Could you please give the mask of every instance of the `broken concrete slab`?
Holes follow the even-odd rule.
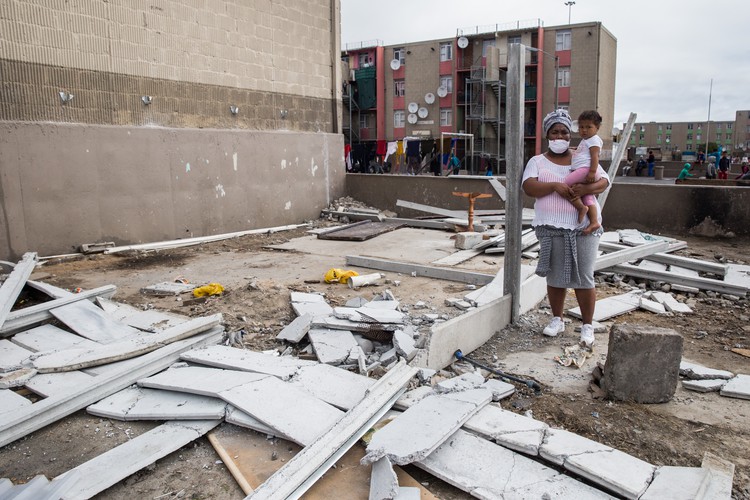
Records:
[[[475,372],[468,372],[456,377],[444,380],[435,385],[434,389],[437,393],[444,394],[469,390],[478,388],[485,383],[485,378],[477,373]]]
[[[382,366],[386,367],[392,363],[396,362],[398,359],[398,353],[395,347],[381,354],[379,361]]]
[[[646,491],[639,500],[688,499],[711,498],[704,496],[710,480],[710,470],[697,467],[686,467],[662,466],[655,471],[653,479]]]
[[[732,488],[735,465],[732,463],[709,452],[705,452],[702,460],[701,467],[710,471],[709,483],[706,489],[704,498],[720,500],[731,500],[732,494]]]
[[[341,364],[347,359],[352,348],[359,346],[351,331],[330,329],[315,328],[311,328],[308,335],[314,351],[319,361],[328,364]]]
[[[429,384],[433,376],[436,375],[437,371],[432,369],[426,368],[420,368],[417,373],[417,377],[421,384]]]
[[[153,310],[139,311],[125,316],[122,322],[137,329],[149,332],[158,332],[166,329],[189,321],[190,317],[151,309]]]
[[[684,377],[693,380],[721,379],[728,380],[734,377],[734,373],[724,370],[718,370],[709,368],[696,363],[693,363],[682,359],[679,366],[679,374]]]
[[[311,315],[315,318],[328,316],[333,313],[333,308],[325,302],[292,302],[292,307],[298,317],[307,314]]]
[[[447,439],[480,409],[488,404],[491,398],[490,392],[480,388],[460,393],[428,397],[418,402],[374,434],[367,448],[367,453],[362,460],[362,464],[368,464],[387,456],[392,463],[400,465],[422,460]]]
[[[658,302],[654,301],[641,297],[640,300],[639,307],[644,310],[658,314],[662,314],[666,313],[666,309],[664,305]]]
[[[390,461],[385,456],[372,464],[370,487],[369,500],[375,500],[394,499],[398,497],[399,491],[399,485],[397,476]]]
[[[59,350],[74,347],[93,348],[101,345],[96,342],[64,330],[50,324],[45,324],[17,334],[12,337],[11,342],[34,352],[38,352],[52,350]]]
[[[388,299],[384,300],[376,300],[380,297],[379,295],[376,299],[365,303],[360,307],[378,309],[397,310],[400,305],[400,301]],[[387,291],[385,292],[389,294],[391,292]]]
[[[313,320],[313,316],[309,314],[305,314],[296,318],[288,325],[283,328],[276,338],[279,340],[285,340],[292,343],[298,343],[306,336],[311,326]]]
[[[610,491],[629,499],[638,499],[644,492],[652,480],[656,467],[646,462],[616,449],[612,450],[577,454],[566,458],[564,465],[566,469],[577,474]]]
[[[0,392],[0,414],[8,412],[14,411],[20,408],[31,406],[32,402],[24,397],[9,389],[2,389]]]
[[[705,379],[701,380],[682,380],[682,385],[685,389],[703,393],[720,391],[728,381],[724,379]]]
[[[667,310],[674,313],[678,313],[689,314],[693,312],[691,308],[685,304],[678,301],[674,298],[671,294],[663,292],[653,292],[652,295],[653,299],[660,303],[664,305]]]
[[[269,435],[292,441],[292,440],[285,436],[279,431],[267,425],[255,418],[229,404],[226,404],[225,422],[241,427],[251,429],[263,434]]]
[[[395,330],[393,338],[393,344],[399,356],[404,357],[407,361],[411,361],[417,353],[417,347],[416,349],[414,338],[402,330]]]
[[[29,380],[37,374],[37,371],[31,368],[24,368],[4,373],[0,373],[0,389],[8,389],[25,385]]]
[[[616,296],[604,298],[596,301],[595,312],[593,320],[600,322],[616,316],[628,313],[638,308],[640,304],[640,297],[643,292],[637,291]],[[568,315],[578,318],[582,318],[580,307],[567,310]]]
[[[294,385],[298,385],[317,398],[343,410],[348,410],[354,407],[366,394],[376,380],[325,364],[314,364],[316,365],[301,367],[291,381]]]
[[[46,374],[38,374],[29,380],[24,385],[26,388],[39,395],[46,398],[55,395],[60,395],[73,392],[90,384],[95,377],[82,371],[71,371],[67,372]]]
[[[492,394],[493,402],[497,402],[515,393],[516,389],[513,385],[497,379],[487,379],[480,387],[490,390]]]
[[[290,295],[290,301],[294,303],[326,303],[324,295],[316,293],[310,293],[298,292],[292,291]]]
[[[356,256],[346,256],[346,261],[347,265],[366,268],[400,273],[409,275],[433,278],[472,284],[477,285],[483,285],[489,283],[496,276],[488,274],[450,269],[444,267],[420,265],[418,264],[397,262],[384,259]]]
[[[245,384],[265,378],[271,375],[223,369],[189,366],[178,366],[137,381],[139,386],[149,388],[183,392],[216,398],[219,393],[230,389],[236,386]]]
[[[294,376],[301,367],[317,365],[316,361],[303,360],[290,356],[279,356],[228,346],[217,345],[199,349],[195,349],[184,353],[180,358],[186,361],[214,367],[272,375],[285,380]]]
[[[613,500],[616,498],[607,494],[602,491],[575,480],[567,476],[561,475],[543,482],[531,484],[532,485],[514,489],[503,494],[503,500],[526,500],[534,498],[543,499],[547,498],[551,499],[556,498],[562,499],[591,500],[599,499],[604,500]],[[481,498],[488,498],[486,495]]]
[[[0,287],[0,325],[2,325],[9,316],[10,312],[18,297],[32,273],[38,261],[38,255],[34,252],[28,252],[23,255],[21,260],[14,265],[13,269]]]
[[[467,232],[462,232],[456,233],[455,238],[455,247],[459,249],[464,250],[471,249],[483,241],[483,234],[476,232],[465,231]]]
[[[399,328],[401,328],[401,325],[393,324],[360,323],[342,319],[336,318],[332,316],[326,316],[322,317],[315,317],[312,322],[311,328],[317,328],[343,330],[353,332],[361,332],[366,333],[374,330],[381,331],[394,331]]]
[[[406,315],[399,311],[390,309],[382,308],[363,307],[355,311],[365,318],[362,320],[369,322],[403,324]]]
[[[333,310],[333,314],[335,318],[342,319],[356,322],[373,321],[368,318],[367,319],[358,313],[356,309],[354,309],[347,307],[335,307]]]
[[[53,316],[79,335],[102,344],[109,344],[127,339],[140,333],[140,331],[127,325],[123,324],[112,319],[100,308],[88,301],[80,301],[50,310]]]
[[[609,399],[642,403],[660,403],[668,401],[673,397],[678,383],[680,362],[682,356],[683,336],[672,329],[651,327],[642,325],[615,324],[610,331],[607,360],[604,370],[603,388]]]
[[[724,385],[720,391],[721,396],[730,397],[750,400],[750,375],[742,374],[738,374]]]
[[[494,405],[487,405],[465,423],[464,428],[486,438],[494,441],[504,447],[533,456],[537,456],[546,432],[549,427],[546,423],[508,411]]]
[[[362,307],[368,303],[367,299],[365,299],[362,297],[355,297],[351,299],[350,299],[345,303],[345,307],[357,309],[356,308]]]
[[[143,287],[140,291],[146,295],[163,296],[174,296],[186,293],[192,292],[196,285],[178,282],[162,282]]]
[[[401,397],[398,398],[394,404],[394,408],[398,410],[405,410],[428,396],[436,395],[436,393],[431,386],[421,386],[404,393]]]
[[[571,498],[592,500],[610,497],[591,487],[563,475],[552,469],[465,431],[459,430],[431,454],[416,465],[452,485],[478,498],[489,499],[505,499],[507,494],[515,498],[552,498],[551,494],[561,490],[570,494],[561,498]],[[521,496],[523,491],[531,487],[536,487],[530,496]]]
[[[87,412],[93,415],[125,421],[140,420],[200,420],[221,419],[225,417],[227,403],[216,398],[163,390],[149,389],[136,386],[131,386],[87,407]]]
[[[0,373],[14,371],[23,367],[24,362],[28,362],[29,358],[33,353],[27,349],[15,344],[8,340],[0,339]]]
[[[588,454],[605,451],[605,452],[612,451],[613,448],[599,443],[573,433],[560,429],[553,429],[551,428],[546,431],[541,447],[539,449],[539,456],[557,465],[563,465],[570,457],[581,454]]]

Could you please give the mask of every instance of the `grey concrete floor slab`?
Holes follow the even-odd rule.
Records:
[[[425,385],[426,386],[421,386],[406,392],[402,396],[398,398],[394,405],[394,408],[400,410],[404,410],[412,406],[421,400],[428,396],[435,395],[437,394],[431,386]]]
[[[653,478],[656,467],[642,460],[615,449],[608,451],[596,451],[588,453],[582,453],[570,456],[565,459],[565,468],[591,481],[607,490],[630,499],[637,499],[643,494]]]
[[[697,467],[684,467],[665,466],[657,468],[652,481],[646,491],[640,498],[640,500],[670,500],[693,499],[707,498],[704,495],[710,480],[710,473],[708,469]]]
[[[227,370],[216,368],[186,366],[171,368],[147,378],[138,380],[138,385],[143,387],[176,391],[212,397],[216,397],[220,393],[236,386],[259,380],[271,376],[266,374],[253,373],[234,370]]]
[[[533,456],[538,455],[539,448],[542,443],[546,431],[549,427],[546,423],[503,409],[495,405],[488,405],[478,412],[464,424],[464,428],[488,439],[493,440],[505,447]]]
[[[398,478],[388,458],[383,457],[372,464],[370,486],[369,500],[373,500],[394,499],[398,497],[399,493],[399,487]]]
[[[316,361],[303,360],[290,356],[276,356],[255,351],[227,346],[218,345],[188,351],[181,356],[182,360],[209,366],[272,375],[285,380],[290,378],[296,374],[300,367],[317,365]]]
[[[344,330],[324,329],[318,328],[311,328],[308,335],[314,351],[320,362],[330,364],[341,364],[348,358],[352,348],[357,347],[358,344],[351,331]]]
[[[227,404],[225,416],[225,421],[237,426],[254,430],[263,434],[269,435],[292,441],[292,440],[276,429],[274,429],[255,418],[229,404]]]
[[[0,339],[0,372],[12,371],[22,367],[22,363],[28,360],[32,353],[31,351],[12,342],[6,339]]]
[[[539,455],[546,460],[558,465],[562,465],[573,456],[603,452],[608,452],[613,451],[613,448],[607,446],[570,432],[560,429],[547,429],[544,440],[539,450]]]
[[[136,335],[141,331],[112,319],[100,308],[88,301],[80,301],[51,310],[50,313],[72,330],[82,336],[103,344],[113,343]]]
[[[444,394],[463,391],[477,388],[485,383],[485,378],[477,373],[475,372],[468,372],[455,377],[444,380],[441,381],[434,386],[436,392]]]
[[[718,392],[726,385],[728,381],[724,379],[717,379],[695,380],[683,379],[682,384],[683,388],[693,391],[705,393],[710,392]]]
[[[333,308],[325,302],[292,302],[291,305],[297,316],[302,316],[307,314],[311,315],[315,318],[325,317],[333,313]]]
[[[151,389],[135,386],[131,386],[123,390],[111,395],[96,403],[87,407],[87,412],[93,415],[120,420],[199,420],[224,419],[227,403],[216,398],[164,390]]]
[[[480,387],[487,389],[491,391],[493,396],[493,401],[497,402],[515,393],[516,389],[514,385],[502,381],[497,379],[487,379]]]
[[[33,404],[30,400],[18,394],[14,391],[9,389],[0,390],[0,414],[16,410]]]
[[[35,352],[55,350],[63,349],[71,347],[83,347],[92,348],[101,345],[93,341],[62,329],[50,324],[46,324],[15,334],[11,339],[12,342]]]
[[[374,384],[376,380],[329,365],[320,363],[315,365],[300,368],[295,376],[291,379],[291,383],[298,385],[317,398],[343,410],[348,410],[355,406],[366,394],[368,389]]]
[[[290,301],[300,303],[326,303],[326,299],[323,295],[315,293],[309,293],[292,291],[290,295]]]
[[[743,374],[739,374],[728,381],[720,391],[721,396],[750,400],[750,375]]]
[[[80,387],[88,385],[94,380],[94,376],[88,374],[81,371],[72,371],[68,372],[45,374],[37,374],[24,384],[26,388],[39,395],[45,397],[78,391]]]
[[[491,398],[489,391],[477,389],[460,393],[427,397],[412,406],[387,425],[376,432],[368,446],[366,456],[362,459],[364,463],[371,463],[383,457],[388,457],[393,464],[402,465],[422,460],[447,439],[481,408],[488,404]]]
[[[294,319],[290,324],[286,325],[276,337],[279,340],[285,340],[292,343],[298,343],[306,336],[312,324],[313,316],[308,314],[305,314]]]
[[[688,378],[694,380],[721,379],[729,380],[735,376],[734,373],[724,370],[718,370],[706,367],[702,365],[688,361],[684,359],[680,363],[680,375]]]

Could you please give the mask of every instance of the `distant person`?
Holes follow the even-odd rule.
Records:
[[[439,154],[437,141],[434,141],[431,153],[430,164],[430,172],[435,176],[441,176],[441,171],[439,159]]]
[[[735,180],[744,180],[750,177],[750,167],[749,167],[747,162],[743,162],[741,169],[742,169],[741,173],[735,177]]]
[[[728,173],[730,169],[730,160],[727,156],[726,151],[723,151],[720,160],[719,159],[718,178],[720,180],[728,180]]]
[[[696,162],[696,164],[699,169],[702,167],[703,163],[705,160],[705,154],[702,152],[698,152]]]
[[[625,167],[623,167],[622,174],[622,176],[627,176],[629,175],[629,171],[632,169],[632,160],[627,160]]]
[[[655,157],[653,153],[653,151],[649,150],[648,153],[647,163],[648,167],[648,174],[646,174],[650,177],[654,177],[654,171]]]
[[[643,155],[640,155],[639,159],[636,166],[636,176],[641,176],[642,174],[643,169],[647,167],[647,164],[645,160]]]
[[[689,163],[685,163],[683,168],[679,174],[677,178],[679,180],[687,179],[689,177],[693,177],[694,175],[690,173],[691,168],[692,170],[692,165]]]
[[[601,115],[595,110],[581,112],[578,118],[578,132],[581,137],[581,141],[573,153],[571,171],[564,181],[570,186],[582,183],[591,184],[599,180],[597,172],[600,168],[599,159],[603,141],[597,134],[602,121]],[[582,223],[588,213],[589,225],[583,230],[583,234],[589,234],[600,227],[596,201],[593,195],[586,195],[571,200],[578,211],[578,222]]]
[[[448,165],[449,171],[448,175],[458,175],[460,170],[460,161],[455,153],[451,153],[448,161]]]
[[[705,167],[706,175],[706,179],[715,179],[717,176],[717,171],[714,157],[709,157]]]

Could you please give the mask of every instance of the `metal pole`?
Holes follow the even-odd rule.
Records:
[[[559,68],[559,57],[555,55],[555,109],[556,111],[559,107],[559,74],[558,76]]]
[[[711,79],[710,82],[709,100],[708,107],[708,115],[707,122],[706,137],[705,158],[707,162],[708,160],[709,139],[710,123],[711,104],[712,90],[712,85],[713,79]]]
[[[521,182],[523,168],[524,81],[525,71],[525,47],[520,44],[511,44],[509,48],[507,76],[506,111],[506,180],[507,188],[504,267],[504,291],[511,294],[511,323],[516,324],[520,315],[520,291],[522,209]]]

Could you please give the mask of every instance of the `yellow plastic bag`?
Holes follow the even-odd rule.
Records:
[[[218,295],[224,292],[224,288],[221,284],[217,283],[210,283],[210,284],[193,289],[193,293],[194,297],[200,297]]]
[[[346,283],[350,277],[359,275],[356,271],[331,268],[326,273],[324,279],[326,283],[334,283],[332,282]]]

